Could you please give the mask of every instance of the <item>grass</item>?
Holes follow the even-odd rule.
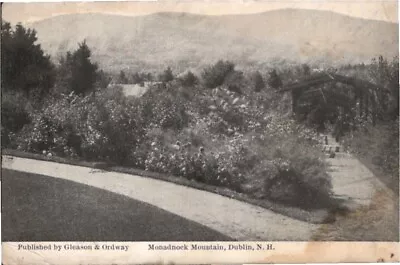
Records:
[[[65,180],[45,176],[2,169],[2,241],[9,241],[232,241],[232,239],[204,226],[153,206],[115,193]]]
[[[283,215],[303,221],[317,224],[328,223],[335,221],[335,216],[339,213],[345,212],[346,210],[339,206],[341,202],[333,200],[328,208],[320,209],[304,209],[286,205],[264,199],[255,199],[246,194],[233,191],[228,188],[214,186],[180,177],[137,169],[117,166],[107,168],[107,170],[152,178],[198,189],[214,193],[268,209]],[[32,159],[42,160],[75,165],[96,168],[97,162],[88,162],[57,157],[48,157],[43,155],[5,149],[6,150],[2,150],[3,155],[9,155]]]

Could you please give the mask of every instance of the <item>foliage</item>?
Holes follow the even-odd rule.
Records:
[[[152,84],[145,94],[139,98],[125,98],[121,88],[106,89],[111,77],[101,71],[97,71],[97,65],[90,61],[91,51],[84,41],[76,51],[67,53],[60,61],[55,89],[40,108],[27,110],[18,105],[21,98],[11,97],[1,110],[7,116],[2,123],[2,131],[14,147],[25,151],[91,160],[103,160],[123,165],[180,176],[188,179],[225,187],[258,198],[265,198],[302,206],[323,197],[328,197],[330,192],[330,178],[326,171],[326,165],[320,152],[315,132],[282,115],[277,111],[281,105],[286,103],[282,96],[264,89],[265,83],[259,71],[249,79],[230,62],[221,60],[203,70],[201,76],[202,82],[190,71],[175,80],[170,66],[160,76],[161,84]],[[143,82],[152,78],[149,74],[135,72],[130,80],[122,70],[119,75],[119,83]],[[282,82],[276,71],[272,71],[267,83],[276,89],[281,86]]]
[[[91,49],[87,46],[86,41],[82,41],[84,42],[78,44],[78,49],[72,53],[68,52],[65,56],[61,58],[59,67],[58,72],[58,76],[57,85],[61,90],[63,92],[68,93],[73,92],[79,95],[84,95],[94,90],[96,81],[97,73],[97,64],[91,62],[90,58],[91,56]]]
[[[55,99],[40,112],[34,113],[32,122],[29,126],[25,126],[18,139],[18,148],[24,150],[38,153],[47,152],[60,156],[80,156],[88,160],[101,159],[123,164],[127,164],[126,160],[132,148],[136,145],[141,133],[141,128],[137,125],[135,107],[126,102],[121,92],[119,96],[115,94],[111,95],[104,92],[98,92],[94,98],[93,95],[82,97],[72,94]]]
[[[128,82],[128,78],[126,76],[124,71],[122,70],[121,69],[118,79],[118,83],[121,84],[127,84]]]
[[[174,76],[171,68],[169,67],[167,67],[167,68],[163,73],[159,75],[159,81],[166,83],[172,81],[174,78]]]
[[[234,71],[235,66],[232,62],[219,60],[217,63],[211,66],[206,67],[203,71],[201,75],[204,85],[208,88],[214,88],[220,86],[224,83],[225,79],[230,73]]]
[[[386,93],[383,91],[379,91],[377,96],[378,100],[378,106],[379,116],[380,120],[389,118],[394,119],[398,118],[399,110],[399,64],[398,57],[394,57],[391,62],[381,56],[377,59],[373,59],[370,66],[368,67],[369,71],[369,75],[373,82],[387,89]]]
[[[2,21],[1,38],[2,43],[1,48],[1,81],[2,91],[14,90],[15,91],[21,91],[28,95],[34,90],[38,97],[42,97],[46,95],[54,83],[54,67],[50,60],[50,57],[45,55],[39,44],[35,44],[37,40],[36,30],[27,29],[20,24],[16,25],[15,29],[12,28],[10,23]]]
[[[169,90],[173,87],[169,86],[164,89],[157,89],[155,88],[149,91],[140,99],[138,103],[138,107],[140,112],[140,116],[143,121],[144,125],[149,127],[156,126],[166,130],[169,129],[175,130],[179,130],[186,126],[188,122],[187,107],[185,104],[185,99],[181,94],[175,93],[171,93]]]
[[[253,80],[254,90],[255,92],[259,92],[263,89],[265,88],[265,84],[262,76],[259,71],[257,71],[253,74],[252,78]]]
[[[3,81],[8,90],[3,95],[1,132],[6,146],[30,152],[89,160],[103,160],[121,165],[138,167],[148,170],[175,175],[213,185],[223,186],[256,198],[266,198],[300,206],[308,205],[323,197],[329,197],[331,186],[325,163],[319,149],[316,135],[314,131],[284,116],[277,111],[286,102],[282,96],[264,89],[265,83],[260,73],[256,72],[249,80],[242,71],[235,70],[233,62],[221,60],[205,68],[201,74],[202,82],[190,71],[176,80],[170,66],[158,77],[162,83],[150,85],[150,89],[140,98],[125,98],[121,88],[105,89],[110,81],[110,76],[102,71],[97,71],[97,65],[91,61],[91,51],[84,40],[77,49],[62,56],[57,71],[57,79],[53,90],[44,97],[43,104],[36,104],[33,96],[27,94],[36,94],[36,90],[48,91],[52,85],[51,78],[54,74],[48,57],[44,56],[39,46],[34,44],[36,40],[36,32],[24,29],[19,24],[14,32],[9,25],[3,23],[2,36],[6,41],[1,53],[7,58],[1,72],[7,76]],[[151,74],[135,72],[130,80],[122,70],[118,77],[120,83],[141,83],[152,79]],[[281,77],[273,69],[267,84],[275,89],[283,85]],[[307,73],[307,67],[303,66],[303,72]]]
[[[281,117],[276,113],[272,114],[265,119],[265,113],[260,107],[245,100],[246,104],[242,104],[238,101],[234,102],[236,98],[233,93],[226,89],[215,89],[204,94],[202,101],[190,103],[193,108],[186,106],[186,111],[189,115],[189,123],[181,128],[168,129],[157,126],[147,126],[145,140],[131,155],[132,159],[136,159],[135,165],[149,170],[176,175],[215,185],[220,185],[258,197],[266,197],[276,200],[297,205],[299,201],[308,205],[317,198],[328,196],[330,188],[330,179],[326,172],[326,166],[321,153],[314,148],[317,143],[317,136],[312,130]],[[143,107],[149,106],[149,101],[159,101],[167,95],[156,92],[149,98],[143,97]],[[221,103],[202,112],[201,108],[217,101]],[[179,90],[169,91],[163,88],[164,93],[172,93],[175,98],[179,98]],[[155,125],[160,122],[150,116],[143,119]],[[150,110],[155,108],[150,106]]]
[[[227,75],[225,78],[223,85],[227,87],[227,89],[233,92],[235,92],[239,94],[242,94],[243,91],[242,90],[245,86],[245,80],[243,72],[234,70],[227,74]]]
[[[27,99],[22,92],[18,92],[12,91],[2,92],[1,113],[1,138],[3,147],[9,147],[9,144],[12,144],[14,139],[15,134],[19,132],[23,127],[24,125],[29,124],[31,120],[29,113],[31,109],[27,103],[26,105]]]
[[[136,72],[135,72],[128,81],[133,84],[141,84],[146,81],[153,81],[153,75],[151,73],[147,73],[141,72],[142,73]]]
[[[307,64],[302,64],[297,70],[297,74],[300,76],[304,76],[306,77],[310,75],[311,73],[311,69],[309,65]]]
[[[102,70],[101,70],[97,72],[96,83],[95,82],[95,87],[102,89],[107,88],[107,87],[110,83],[112,78],[111,77],[110,75],[106,73]]]
[[[280,77],[275,69],[273,69],[269,74],[268,85],[273,88],[276,89],[280,88],[282,85],[282,81]]]
[[[181,84],[186,87],[188,87],[196,85],[198,82],[198,78],[190,71],[189,71],[181,77],[180,78]]]

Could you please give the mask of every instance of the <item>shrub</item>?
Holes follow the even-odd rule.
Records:
[[[1,109],[1,131],[2,147],[6,147],[13,142],[14,135],[22,129],[24,125],[28,124],[31,120],[27,108],[27,98],[20,93],[3,92],[2,96]]]
[[[1,113],[2,117],[1,122],[2,126],[9,131],[14,133],[20,130],[26,124],[30,122],[30,119],[28,111],[29,106],[27,105],[28,99],[20,93],[4,92],[2,95]]]
[[[91,96],[81,97],[72,94],[56,100],[43,109],[43,111],[35,113],[31,125],[24,127],[23,132],[19,136],[18,144],[20,149],[35,152],[51,152],[60,156],[81,156],[85,159],[92,160],[102,159],[123,164],[128,164],[127,158],[141,136],[141,129],[137,124],[136,120],[137,114],[135,107],[128,102],[114,97],[110,98],[106,93],[98,93],[95,97]]]
[[[186,101],[182,96],[177,93],[173,94],[166,91],[152,91],[147,93],[137,102],[140,113],[140,118],[145,127],[149,127],[158,126],[163,129],[168,130],[166,129],[180,130],[186,126],[189,122],[189,118],[186,111],[187,109]]]
[[[170,67],[168,67],[163,73],[159,75],[159,81],[166,83],[172,81],[174,78],[174,76]]]
[[[201,75],[205,86],[208,88],[214,88],[219,86],[223,84],[225,80],[225,79],[228,75],[229,74],[234,71],[234,65],[232,62],[219,60],[217,63],[204,69]]]
[[[254,90],[255,92],[259,92],[263,89],[265,88],[265,84],[262,76],[259,71],[257,71],[253,74],[252,79]]]
[[[269,73],[268,85],[273,88],[276,89],[280,88],[282,85],[282,81],[280,77],[277,73],[275,69]]]
[[[193,86],[198,83],[198,78],[190,71],[189,71],[181,77],[180,78],[181,84],[185,87],[189,87]]]
[[[24,127],[18,135],[18,145],[20,149],[35,152],[49,152],[62,156],[77,156],[87,160],[105,160],[114,162],[120,165],[134,166],[147,170],[174,175],[212,185],[221,186],[259,198],[266,198],[292,204],[304,206],[317,199],[329,196],[330,188],[330,179],[326,172],[326,166],[322,159],[322,153],[315,148],[317,144],[315,132],[273,111],[275,107],[271,102],[274,97],[269,91],[254,92],[247,83],[242,73],[234,70],[233,64],[221,61],[203,73],[208,79],[223,85],[218,88],[206,89],[200,84],[185,87],[179,79],[157,86],[153,86],[140,98],[125,99],[120,87],[95,92],[87,96],[71,94],[54,98],[42,110],[32,114],[32,122]],[[239,95],[232,89],[233,84],[244,91]]]
[[[266,187],[266,192],[274,199],[289,203],[311,207],[317,207],[321,204],[321,199],[327,199],[330,193],[331,187],[330,175],[327,174],[326,170],[327,166],[325,161],[321,158],[321,154],[313,148],[310,144],[298,139],[292,137],[281,142],[274,152],[274,161],[277,167],[278,175],[272,179],[267,179],[265,183]]]

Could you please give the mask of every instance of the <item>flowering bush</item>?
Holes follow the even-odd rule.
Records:
[[[173,93],[169,93],[166,89],[156,89],[148,91],[143,97],[136,101],[140,110],[140,115],[144,126],[158,126],[164,129],[168,129],[179,130],[183,128],[187,125],[188,121],[187,108],[187,104],[185,104],[186,99],[183,98],[181,94]]]
[[[182,87],[177,80],[150,88],[141,98],[126,99],[119,89],[98,91],[93,95],[84,97],[71,94],[53,100],[40,111],[32,114],[32,122],[18,134],[18,148],[28,151],[50,153],[61,156],[81,157],[88,160],[104,160],[157,172],[179,176],[192,180],[225,187],[259,198],[267,198],[293,204],[299,201],[308,201],[319,198],[321,194],[329,195],[330,187],[330,179],[326,172],[326,165],[322,159],[322,153],[315,148],[318,143],[318,137],[315,132],[271,110],[272,107],[263,101],[270,98],[266,92],[261,92],[256,95],[251,89],[241,89],[251,94],[239,94],[223,87],[212,89],[205,89],[198,85]]]
[[[137,141],[141,135],[141,128],[137,126],[135,118],[135,107],[117,98],[111,98],[101,93],[95,95],[80,97],[72,94],[55,100],[43,109],[43,111],[33,114],[33,119],[32,123],[24,128],[18,140],[18,148],[34,152],[51,152],[60,156],[81,156],[88,160],[99,159],[104,159],[125,164],[127,163],[126,159],[132,147],[136,145]]]

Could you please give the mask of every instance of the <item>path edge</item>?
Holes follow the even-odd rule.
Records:
[[[167,182],[212,193],[240,201],[246,203],[257,206],[294,219],[314,224],[322,224],[334,222],[337,211],[341,212],[344,209],[323,209],[311,211],[291,206],[289,206],[266,200],[258,200],[250,197],[249,195],[237,192],[224,187],[220,187],[198,182],[180,177],[134,168],[130,168],[119,166],[113,166],[101,170],[145,177]],[[53,156],[49,157],[44,155],[9,149],[2,149],[1,152],[3,164],[3,156],[10,156],[52,162],[89,168],[98,169],[101,162],[90,162]]]

